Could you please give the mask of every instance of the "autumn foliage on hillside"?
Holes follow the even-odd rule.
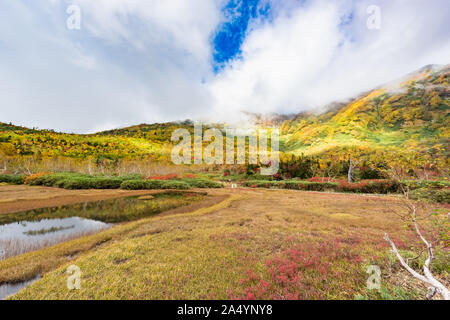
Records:
[[[281,127],[282,135],[286,137],[285,146],[285,152],[297,154],[316,155],[330,160],[351,154],[355,159],[362,158],[372,163],[379,162],[394,161],[401,155],[406,158],[421,165],[434,165],[439,164],[440,167],[448,167],[448,143],[450,136],[450,90],[448,83],[450,67],[446,66],[437,72],[432,68],[425,68],[393,86],[386,86],[365,94],[347,104],[342,104],[322,114],[303,113],[298,115],[292,120],[285,121]]]
[[[289,120],[283,121],[280,127],[281,175],[306,179],[316,176],[338,177],[346,173],[349,156],[360,162],[358,169],[363,179],[376,179],[381,178],[377,172],[394,164],[400,166],[412,176],[424,174],[428,178],[446,176],[450,163],[448,155],[448,142],[450,138],[450,91],[449,82],[450,66],[437,70],[431,67],[420,70],[394,85],[385,86],[364,94],[348,103],[335,104],[322,113],[302,113]],[[68,167],[83,166],[87,169],[98,168],[102,174],[106,169],[111,172],[119,170],[123,162],[132,161],[147,163],[171,164],[171,151],[174,144],[171,140],[172,131],[181,128],[193,132],[193,121],[154,124],[145,124],[86,135],[61,133],[50,130],[29,129],[11,124],[0,123],[0,161],[8,171],[9,164],[13,164],[13,173],[34,173],[53,169],[36,165],[32,171],[26,162],[38,163],[47,159],[57,159],[65,163],[61,167]],[[124,167],[136,167],[135,163],[130,163]],[[223,125],[211,125],[223,130]],[[297,156],[293,163],[288,157]]]

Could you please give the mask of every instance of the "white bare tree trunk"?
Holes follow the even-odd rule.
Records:
[[[8,162],[4,161],[3,166],[2,170],[1,168],[0,170],[3,174],[4,173],[7,171],[7,163]]]
[[[353,162],[351,157],[349,158],[349,162],[348,179],[348,183],[352,183],[353,181],[352,175],[353,171]]]
[[[401,264],[412,276],[429,285],[430,285],[430,292],[427,296],[427,298],[431,299],[435,293],[440,293],[445,300],[450,300],[450,291],[440,282],[433,276],[430,270],[430,265],[434,258],[433,247],[431,243],[425,239],[420,230],[417,221],[417,208],[413,205],[411,205],[412,215],[412,221],[414,225],[415,231],[418,236],[425,245],[426,246],[428,255],[423,267],[423,275],[419,273],[412,269],[399,253],[395,244],[389,237],[386,232],[384,239],[391,245],[393,253],[396,255]]]

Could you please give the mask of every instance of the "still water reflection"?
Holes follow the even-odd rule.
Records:
[[[85,235],[95,233],[108,228],[113,225],[98,221],[74,217],[60,219],[45,219],[38,221],[24,221],[12,223],[0,226],[0,249],[3,254],[3,258],[7,258],[27,252],[37,250],[44,247],[49,246]]]

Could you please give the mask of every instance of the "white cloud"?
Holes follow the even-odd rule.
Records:
[[[282,11],[272,24],[263,24],[247,37],[243,46],[243,59],[234,61],[228,67],[209,87],[215,99],[216,112],[228,118],[232,116],[239,117],[238,110],[257,112],[298,112],[303,110],[319,108],[325,104],[350,97],[413,71],[427,64],[434,63],[446,64],[450,55],[450,35],[445,26],[449,5],[441,1],[375,1],[381,7],[381,30],[369,30],[366,26],[366,10],[374,1],[359,1],[354,3],[350,1],[319,1],[310,2],[287,13]],[[341,26],[341,18],[353,11],[353,21],[347,26]]]
[[[163,1],[107,0],[52,1],[26,4],[13,0],[5,0],[0,5],[0,93],[4,97],[0,121],[10,121],[28,126],[68,131],[89,132],[98,128],[105,128],[108,124],[129,125],[137,123],[167,121],[187,118],[201,108],[209,104],[208,92],[204,90],[202,79],[211,75],[209,38],[220,20],[220,11],[217,2],[209,0],[193,0],[188,2],[180,0]],[[67,30],[66,25],[66,7],[70,4],[78,4],[81,9],[81,30]]]
[[[250,34],[243,45],[243,59],[234,61],[215,81],[210,87],[217,107],[229,113],[231,107],[234,111],[243,110],[266,113],[283,110],[298,111],[305,104],[312,104],[316,98],[310,94],[311,87],[321,76],[321,72],[326,69],[333,57],[337,46],[342,37],[337,30],[339,15],[335,7],[328,3],[318,3],[305,10],[298,9],[288,14],[282,13],[273,24],[266,24],[257,29]]]
[[[211,63],[212,55],[211,38],[223,18],[220,9],[225,0],[116,0],[30,1],[2,0],[0,4],[0,121],[67,131],[85,132],[140,123],[202,118],[218,121],[242,119],[241,110],[253,112],[295,112],[317,108],[334,100],[340,100],[401,76],[430,63],[447,64],[450,53],[450,35],[446,20],[450,6],[446,0],[420,1],[375,1],[327,0],[307,1],[300,5],[297,0],[271,1],[274,18],[271,22],[252,21],[252,27],[242,46],[242,59],[233,60],[220,74],[213,74]],[[77,3],[81,9],[81,31],[66,29],[66,6]],[[373,4],[380,6],[382,17],[381,30],[367,30],[366,25],[366,7]],[[353,18],[349,24],[341,26],[342,18],[353,12]]]
[[[185,51],[197,59],[209,59],[211,49],[209,43],[209,36],[221,19],[219,2],[208,0],[172,0],[168,1],[152,0],[95,0],[77,0],[73,2],[79,5],[86,20],[84,25],[91,33],[100,38],[106,38],[112,41],[126,41],[143,50],[149,50],[148,45],[163,45],[173,50]]]

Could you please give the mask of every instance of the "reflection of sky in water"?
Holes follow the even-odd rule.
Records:
[[[45,240],[60,239],[61,236],[65,237],[83,233],[88,233],[106,228],[110,225],[99,221],[97,221],[75,217],[60,219],[46,219],[39,221],[25,221],[8,224],[0,226],[0,240],[31,240],[36,241]],[[53,228],[65,229],[41,234],[27,234],[27,232],[34,231],[39,231],[43,229],[48,231]]]
[[[12,284],[8,284],[8,283],[1,285],[0,286],[0,300],[4,299],[7,297],[16,293],[27,286],[40,279],[40,274],[33,279],[28,281]]]
[[[38,221],[24,221],[12,223],[4,225],[0,225],[0,260],[53,245],[89,234],[93,234],[112,226],[112,224],[76,217],[59,219],[45,219]]]

